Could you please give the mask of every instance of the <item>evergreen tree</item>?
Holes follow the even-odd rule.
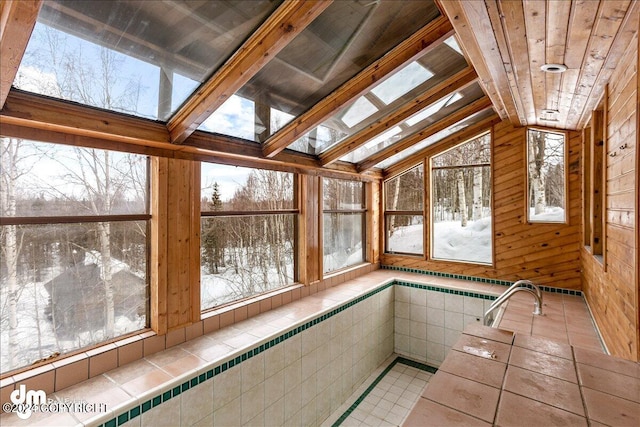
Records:
[[[221,226],[222,218],[214,217],[206,220],[203,226],[202,232],[203,264],[207,266],[209,273],[214,274],[219,274],[219,268],[224,266],[224,230]],[[208,203],[207,210],[214,211],[218,211],[222,210],[223,203],[222,201],[218,183],[214,181],[211,199]]]

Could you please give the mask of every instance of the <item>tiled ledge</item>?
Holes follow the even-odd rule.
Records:
[[[324,286],[335,285],[319,292],[320,283],[312,290],[308,288],[297,289],[297,294],[291,295],[291,300],[274,305],[266,312],[250,317],[246,305],[247,315],[242,311],[236,316],[238,307],[231,307],[234,323],[226,324],[223,312],[216,314],[218,321],[215,327],[207,330],[206,319],[194,328],[186,328],[174,336],[159,337],[151,336],[124,345],[136,345],[141,358],[122,366],[99,373],[94,377],[77,385],[53,392],[45,390],[51,398],[78,400],[91,396],[92,401],[106,404],[112,416],[119,416],[133,407],[140,407],[142,411],[146,402],[153,402],[160,391],[172,386],[175,393],[185,386],[185,379],[199,381],[204,374],[203,381],[208,379],[208,367],[219,362],[230,361],[242,356],[245,349],[268,341],[282,332],[303,324],[313,318],[356,300],[396,280],[426,288],[437,287],[452,292],[498,296],[505,289],[503,284],[493,284],[389,270],[377,270],[359,277],[360,271],[354,271],[332,280],[347,281],[338,286],[327,281]],[[91,363],[79,361],[69,362],[67,374],[73,379],[74,375],[85,380],[91,371]],[[45,424],[75,425],[78,421],[68,413],[39,418]],[[36,383],[27,380],[3,385],[2,402],[9,402],[8,396],[16,384],[25,384],[30,389],[44,389]],[[84,414],[79,421],[93,425],[106,418],[100,414]],[[58,366],[50,381],[56,385],[65,383],[58,376],[64,366]],[[2,424],[19,420],[3,415]],[[28,424],[37,423],[38,418],[34,415]]]
[[[75,425],[79,422],[94,425],[108,421],[138,407],[143,411],[145,402],[154,405],[154,399],[159,398],[162,402],[165,389],[177,393],[191,386],[184,381],[205,381],[216,373],[211,366],[229,367],[241,362],[248,348],[264,345],[268,346],[270,341],[286,339],[283,331],[294,331],[306,322],[320,321],[330,313],[361,301],[399,280],[426,287],[440,287],[448,292],[466,292],[496,295],[499,289],[492,289],[492,285],[383,270],[377,270],[276,308],[205,334],[196,335],[186,341],[187,334],[170,348],[149,354],[126,365],[105,372],[78,384],[53,393],[47,392],[48,397],[61,400],[86,400],[90,396],[92,402],[106,404],[109,414],[96,413],[76,414],[78,420],[68,413],[47,416],[35,413],[29,420],[30,425],[39,422],[46,424]],[[21,423],[13,414],[4,414],[1,419],[2,425]],[[8,396],[13,387],[8,387],[2,402],[9,401]],[[37,385],[26,383],[28,389],[39,389]],[[82,371],[88,366],[81,366]]]
[[[403,424],[407,427],[417,426],[524,425],[595,425],[640,426],[640,364],[606,355],[601,352],[529,335],[473,325],[468,327],[424,390],[420,398]]]
[[[144,358],[202,336],[289,304],[300,299],[377,270],[380,267],[376,264],[364,264],[330,275],[322,281],[306,286],[296,285],[280,289],[274,291],[203,313],[202,319],[194,324],[172,330],[163,336],[149,330],[134,334],[130,336],[46,363],[19,371],[0,380],[0,403],[9,402],[15,384],[25,384],[29,389],[42,390],[49,394],[63,390],[69,387]]]

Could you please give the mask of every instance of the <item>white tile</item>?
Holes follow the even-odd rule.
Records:
[[[180,424],[181,414],[181,399],[175,398],[165,402],[160,405],[142,414],[141,423],[143,425],[162,426],[166,426],[168,427],[178,425]],[[204,416],[208,414],[203,414]]]
[[[303,356],[313,351],[317,348],[317,326],[315,326],[304,330],[301,334],[301,342],[302,354]]]
[[[285,365],[288,365],[295,361],[300,359],[302,355],[301,336],[299,334],[284,340],[284,347]]]
[[[280,371],[284,368],[285,364],[284,350],[285,346],[281,343],[267,349],[264,353],[265,377],[269,377]]]
[[[409,303],[411,300],[411,288],[404,286],[394,286],[395,297],[395,301],[399,301]]]
[[[229,425],[237,425],[241,418],[242,400],[240,396],[225,405],[216,410],[213,417],[214,425],[218,425],[222,426]]]
[[[432,325],[445,327],[444,320],[445,318],[444,313],[445,313],[443,309],[440,309],[432,308],[427,311],[427,323]]]
[[[443,310],[444,308],[444,293],[435,291],[427,291],[428,293],[427,302],[427,306],[431,308],[439,309]]]
[[[410,309],[410,320],[422,322],[426,323],[427,315],[427,308],[424,306],[414,305],[416,304],[411,304]]]
[[[426,291],[422,289],[414,288],[410,288],[411,290],[411,303],[412,305],[416,305],[424,307],[426,307],[427,301]]]
[[[406,302],[396,301],[395,304],[395,318],[409,319],[410,317],[410,310],[411,304]]]
[[[451,347],[452,346],[457,342],[460,337],[462,333],[459,331],[445,328],[444,335],[444,342],[445,346]]]
[[[444,309],[448,312],[460,313],[464,313],[464,297],[461,295],[445,294],[445,304]]]
[[[281,398],[265,409],[264,414],[264,420],[266,426],[279,426],[284,424],[284,398]]]
[[[426,337],[428,341],[444,344],[445,340],[445,333],[444,335],[445,328],[439,326],[431,325],[427,325],[427,331]]]
[[[242,394],[242,410],[241,420],[242,424],[246,424],[264,411],[264,383],[260,383],[251,389]]]
[[[464,314],[460,313],[451,312],[445,311],[445,322],[444,326],[449,329],[461,331],[464,329]]]
[[[264,381],[265,370],[264,367],[264,354],[261,353],[246,360],[240,364],[241,371],[242,389],[243,393]]]
[[[396,333],[404,335],[409,335],[410,333],[410,322],[408,318],[397,318],[395,322],[394,329]]]
[[[241,376],[240,365],[237,365],[229,369],[214,377],[214,411],[224,406],[241,395],[241,381],[237,381]]]
[[[410,321],[410,336],[411,338],[415,338],[423,340],[427,340],[427,324],[422,322],[412,321]]]
[[[181,402],[181,425],[191,425],[205,417],[213,414],[213,379],[200,384],[181,393],[179,399]]]
[[[285,393],[284,371],[280,371],[265,380],[264,384],[265,390],[265,405],[266,407],[270,406],[283,397]]]
[[[464,314],[475,316],[483,316],[485,311],[484,308],[484,302],[485,300],[477,298],[469,297],[464,297]]]

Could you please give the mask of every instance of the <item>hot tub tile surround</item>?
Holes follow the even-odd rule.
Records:
[[[311,372],[309,366],[316,366],[315,376],[306,384],[297,384],[303,369],[303,341],[299,340],[301,358],[277,372],[293,383],[292,390],[283,396],[279,395],[282,379],[274,375],[254,389],[245,390],[245,394],[259,400],[278,397],[277,401],[266,400],[256,417],[266,417],[274,423],[319,420],[342,402],[341,398],[354,387],[354,378],[363,378],[393,351],[393,338],[387,340],[392,345],[378,356],[379,361],[369,358],[368,363],[359,363],[366,355],[365,346],[358,346],[345,350],[349,345],[374,331],[393,336],[394,323],[393,314],[394,306],[393,289],[409,289],[418,304],[422,305],[421,291],[438,291],[443,298],[434,298],[432,304],[443,304],[448,295],[483,299],[489,301],[504,290],[502,283],[476,280],[469,282],[454,278],[394,271],[379,270],[362,277],[356,278],[339,287],[334,287],[282,307],[202,336],[196,332],[186,341],[187,330],[179,337],[177,347],[131,363],[64,390],[52,397],[75,399],[101,395],[108,404],[109,414],[82,414],[78,421],[93,425],[102,422],[106,425],[138,425],[146,418],[151,421],[151,415],[165,414],[159,421],[193,423],[193,413],[184,402],[194,400],[191,395],[201,396],[200,405],[212,398],[213,388],[224,393],[230,401],[218,402],[215,411],[205,415],[202,422],[209,418],[222,420],[246,408],[243,419],[251,415],[248,397],[237,393],[229,379],[242,377],[242,368],[251,365],[246,361],[262,359],[266,369],[278,370],[266,362],[283,359],[273,356],[287,344],[297,342],[295,337],[312,330],[316,331],[316,344],[331,336],[329,345],[316,347],[304,360],[305,373]],[[378,301],[375,305],[380,308],[380,302],[374,296],[386,290],[386,307],[382,316],[372,316],[371,301]],[[344,372],[355,372],[348,381],[339,369],[325,369],[341,355],[345,356],[340,362]],[[318,392],[329,390],[330,395],[316,401],[309,398],[313,384]],[[265,339],[265,329],[282,331],[285,324],[288,330]],[[348,332],[336,332],[348,324],[352,325]],[[96,379],[108,380],[98,388]],[[182,412],[183,419],[174,417]],[[448,305],[455,306],[456,302],[451,300]],[[373,318],[386,319],[381,323]],[[341,314],[351,312],[348,317]]]
[[[596,425],[640,426],[640,364],[605,355],[600,352],[521,334],[503,331],[476,325],[472,325],[466,329],[459,341],[427,386],[402,426],[455,425]],[[477,358],[473,365],[486,365],[486,371],[482,376],[474,369],[460,369],[457,359]],[[502,369],[495,368],[498,363]]]

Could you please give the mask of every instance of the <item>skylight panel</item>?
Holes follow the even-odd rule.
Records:
[[[453,35],[443,42],[457,52],[458,54],[463,55],[462,51],[455,37]]]
[[[379,110],[369,101],[363,96],[359,97],[355,103],[350,106],[342,117],[341,119],[347,126],[352,127],[356,125]]]
[[[381,142],[388,140],[399,134],[403,130],[398,126],[396,126],[391,129],[379,135],[365,144],[364,147],[370,149],[374,147]]]
[[[415,115],[406,120],[405,123],[410,126],[414,126],[414,125],[431,116],[441,110],[448,102],[449,98],[448,97],[442,99],[426,108],[421,111]]]
[[[434,74],[417,62],[413,62],[370,91],[386,104],[389,104],[401,97],[418,86],[431,78]]]
[[[254,140],[254,135],[257,130],[254,123],[255,113],[253,101],[241,97],[236,95],[233,95],[208,118],[202,124],[199,128],[200,130],[222,134],[250,140]]]

